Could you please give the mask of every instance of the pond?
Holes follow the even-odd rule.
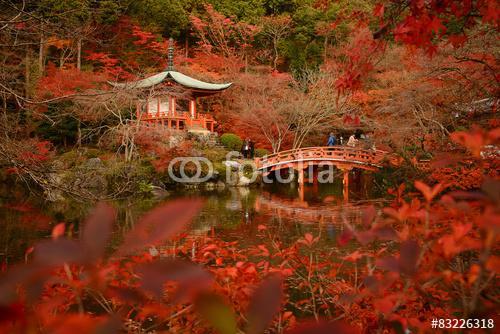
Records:
[[[147,211],[162,203],[181,197],[201,197],[205,199],[204,207],[185,232],[193,236],[214,236],[226,241],[238,241],[241,247],[257,245],[261,242],[257,232],[259,225],[265,225],[280,235],[282,242],[291,243],[302,237],[308,232],[320,236],[320,242],[324,248],[334,247],[339,234],[347,225],[360,223],[363,210],[370,205],[384,201],[373,189],[370,177],[362,177],[352,181],[348,202],[343,200],[341,179],[331,184],[306,185],[302,201],[299,197],[299,192],[296,184],[276,185],[249,188],[241,187],[210,191],[172,191],[170,196],[163,200],[133,198],[114,202],[113,206],[117,208],[118,216],[111,247],[118,247],[124,233],[132,228],[137,220]],[[65,222],[70,233],[76,234],[81,223],[91,208],[92,204],[69,201],[61,203],[47,203],[38,199],[20,200],[24,195],[4,190],[0,210],[0,261],[4,267],[23,260],[27,249],[39,240],[50,237],[52,227],[61,222]]]

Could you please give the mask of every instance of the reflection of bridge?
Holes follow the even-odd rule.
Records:
[[[361,222],[362,212],[367,205],[339,205],[340,203],[332,206],[332,203],[326,204],[325,203],[312,206],[306,202],[296,199],[287,199],[265,193],[257,198],[255,204],[256,211],[261,212],[267,211],[280,218],[295,219],[303,222],[340,223],[348,214],[350,222]],[[339,202],[343,201],[339,198]]]
[[[347,199],[348,181],[349,171],[354,168],[375,171],[382,167],[382,162],[387,152],[378,150],[362,149],[343,146],[332,146],[330,147],[310,147],[284,151],[269,155],[256,159],[256,165],[258,169],[266,173],[292,168],[298,172],[298,181],[301,186],[304,182],[304,170],[313,167],[310,169],[313,182],[317,182],[317,177],[318,167],[325,166],[334,166],[343,171],[344,194]]]

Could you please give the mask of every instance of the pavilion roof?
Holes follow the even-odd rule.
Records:
[[[233,83],[222,83],[224,84],[209,83],[196,79],[179,72],[172,70],[168,70],[163,72],[156,74],[141,80],[123,83],[110,82],[110,84],[117,88],[136,89],[145,89],[150,88],[163,82],[174,82],[187,88],[205,91],[221,91],[230,87]]]

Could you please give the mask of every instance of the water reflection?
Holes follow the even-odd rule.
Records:
[[[207,192],[178,193],[175,197],[188,196],[203,196],[206,200],[206,205],[187,231],[187,236],[216,236],[229,241],[238,241],[243,245],[259,244],[263,241],[256,237],[259,225],[264,225],[276,232],[285,244],[294,242],[308,232],[321,236],[321,242],[327,247],[333,247],[336,239],[345,226],[360,224],[363,208],[378,200],[367,180],[360,176],[359,181],[354,178],[350,194],[351,202],[345,203],[343,199],[341,179],[331,184],[310,184],[305,186],[303,199],[299,194],[297,185],[272,185],[261,188],[232,188]],[[90,204],[69,202],[47,205],[34,199],[24,206],[11,205],[17,201],[15,198],[4,198],[0,211],[0,261],[5,264],[22,261],[26,250],[38,240],[50,237],[51,227],[60,222],[66,222],[69,229],[77,232],[80,224],[91,208]],[[113,203],[119,212],[111,247],[116,247],[120,242],[124,233],[132,228],[142,214],[160,203],[152,199],[129,199]]]

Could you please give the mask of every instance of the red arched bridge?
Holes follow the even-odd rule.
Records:
[[[347,169],[358,168],[368,170],[376,170],[382,167],[382,161],[388,152],[378,150],[364,149],[341,146],[332,146],[328,147],[309,147],[283,151],[256,159],[256,165],[258,170],[268,172],[285,168],[304,169],[311,165],[334,165],[341,169]]]
[[[344,199],[348,198],[349,171],[354,168],[375,171],[382,167],[382,162],[386,156],[387,152],[379,150],[364,149],[342,146],[331,146],[327,147],[311,147],[289,150],[280,152],[255,159],[257,169],[266,174],[275,171],[292,168],[298,172],[298,179],[299,185],[304,185],[304,170],[307,169],[311,172],[309,176],[310,181],[317,182],[318,167],[332,165],[343,171]],[[301,194],[303,198],[303,187]]]

